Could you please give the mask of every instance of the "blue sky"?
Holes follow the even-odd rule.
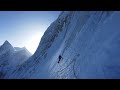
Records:
[[[34,51],[36,50],[41,38],[45,31],[50,25],[54,20],[56,20],[60,13],[60,11],[0,11],[0,45],[2,45],[6,39],[7,40],[14,46],[17,47],[24,47],[24,46],[32,53],[36,52]]]

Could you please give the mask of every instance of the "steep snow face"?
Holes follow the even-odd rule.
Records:
[[[6,74],[7,76],[7,72],[8,74],[11,70],[15,69],[18,65],[20,65],[28,59],[31,55],[27,50],[28,49],[23,48],[20,50],[15,51],[17,50],[15,49],[14,48],[8,41],[3,42],[5,43],[0,47],[0,78],[4,78],[5,76]]]
[[[51,24],[49,28],[48,26],[48,28],[41,39],[40,45],[39,46],[37,50],[34,55],[34,57],[38,57],[39,54],[41,54],[41,56],[45,55],[47,51],[51,46],[55,40],[56,36],[57,38],[60,33],[61,32],[65,29],[62,28],[64,28],[66,23],[69,24],[70,19],[73,13],[74,12],[64,12],[64,14],[60,14],[58,19]]]
[[[104,28],[105,21],[107,21],[112,13],[113,12],[103,12],[97,11],[99,12],[75,12],[74,16],[71,21],[70,25],[69,25],[67,30],[69,30],[66,35],[65,39],[64,39],[62,44],[60,48],[58,49],[58,53],[52,58],[53,64],[50,65],[51,71],[50,78],[105,78],[106,76],[103,71],[104,66],[100,66],[102,62],[103,63],[105,62],[100,60],[98,64],[98,62],[96,59],[95,53],[97,53],[98,52],[93,50],[98,50],[98,47],[95,45],[99,43],[99,42],[93,40],[97,38],[93,35],[103,26]],[[61,54],[63,58],[60,63],[57,63],[58,59],[57,59],[60,54]],[[101,39],[100,35],[99,37],[96,37],[100,39]],[[106,37],[107,35],[109,33],[106,33]],[[97,57],[99,58],[99,54]],[[102,41],[101,45],[103,43]],[[101,32],[103,32],[102,30]],[[99,32],[98,34],[100,34]]]
[[[41,40],[40,45],[39,45],[37,50],[33,56],[26,62],[16,70],[15,74],[11,74],[12,76],[12,78],[34,78],[32,77],[37,78],[48,78],[49,73],[48,75],[46,71],[47,70],[42,70],[43,67],[44,69],[44,64],[40,65],[40,63],[47,63],[45,62],[49,60],[45,60],[44,59],[49,56],[46,55],[49,55],[50,59],[54,54],[55,53],[52,53],[53,52],[56,52],[58,47],[60,46],[63,39],[64,38],[59,37],[59,39],[57,43],[57,45],[58,46],[54,47],[54,51],[52,49],[52,52],[50,53],[48,52],[47,52],[51,47],[55,41],[56,39],[59,35],[59,34],[63,35],[60,33],[64,30],[65,32],[64,27],[65,29],[65,24],[69,24],[70,19],[73,14],[73,12],[65,12],[65,13],[60,15],[59,18],[50,25],[44,34]],[[36,72],[42,72],[37,74],[36,73]],[[44,61],[42,61],[43,59]],[[37,71],[38,70],[40,71]],[[41,75],[42,74],[44,75]]]
[[[66,79],[68,78],[77,79],[75,78],[83,79],[81,78],[87,79],[91,78],[93,79],[106,78],[104,79],[113,78],[120,78],[120,74],[119,70],[120,66],[120,59],[119,55],[120,51],[119,45],[120,31],[120,24],[119,26],[120,20],[120,12],[104,11],[69,11],[65,11],[60,14],[57,20],[50,25],[43,36],[37,50],[33,56],[12,73],[10,74],[8,78],[53,78],[53,79],[57,78],[61,79],[62,78]],[[59,63],[58,63],[60,54],[64,58],[62,59],[61,59]]]

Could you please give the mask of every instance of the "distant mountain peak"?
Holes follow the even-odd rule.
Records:
[[[6,40],[2,46],[10,47],[13,48],[13,46]]]
[[[23,50],[21,50],[27,53],[31,56],[32,54],[28,51],[26,47],[23,47]]]
[[[6,44],[10,44],[11,45],[7,40],[3,43]]]
[[[25,46],[22,48],[26,50],[26,47]]]
[[[0,50],[4,51],[8,51],[9,50],[14,51],[14,49],[12,45],[6,40],[3,44],[2,46],[1,44]]]
[[[26,49],[26,47],[14,47],[16,51],[18,51]]]
[[[25,46],[21,48],[19,47],[14,47],[17,52],[19,52],[28,53],[31,57],[32,54],[28,51],[26,47]]]

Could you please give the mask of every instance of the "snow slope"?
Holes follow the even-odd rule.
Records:
[[[62,79],[70,79],[68,78],[75,79],[107,79],[120,78],[120,70],[119,72],[120,66],[120,47],[119,49],[120,43],[120,12],[118,11],[114,12],[112,11],[64,11],[59,15],[58,19],[51,24],[45,32],[35,53],[32,57],[20,66],[6,78],[19,78],[19,79],[23,78],[27,79],[34,78],[42,78],[40,79],[46,78],[53,79],[57,78]],[[58,63],[57,64],[59,55],[62,55],[63,59]]]

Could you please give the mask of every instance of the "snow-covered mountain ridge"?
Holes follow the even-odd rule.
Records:
[[[18,65],[19,66],[20,65],[28,59],[28,58],[33,54],[29,53],[29,50],[28,52],[26,48],[22,48],[20,49],[19,47],[19,50],[15,50],[17,49],[15,48],[6,40],[3,44],[2,46],[1,44],[0,51],[0,78],[4,78],[5,74],[6,76],[7,74],[8,73],[12,70],[16,69]]]
[[[29,79],[33,78],[42,79],[46,78],[49,79],[57,79],[55,78],[62,79],[99,79],[120,78],[120,70],[119,72],[120,64],[120,47],[119,49],[120,43],[120,24],[119,26],[120,20],[120,12],[116,11],[117,12],[109,11],[63,11],[59,16],[48,28],[44,34],[36,51],[34,55],[7,76],[4,78],[13,78],[24,79],[22,78]],[[61,55],[63,59],[62,58],[58,64],[59,59],[59,55]]]

